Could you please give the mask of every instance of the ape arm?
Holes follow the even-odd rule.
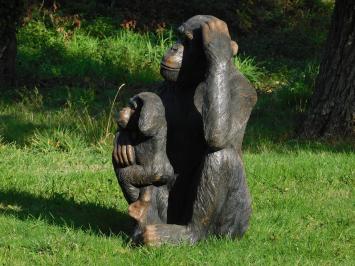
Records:
[[[221,65],[211,66],[211,70],[208,75],[205,84],[202,109],[202,116],[204,129],[205,139],[209,147],[216,151],[224,148],[228,142],[231,129],[231,116],[230,105],[231,97],[230,90],[227,83],[228,78],[227,75],[229,66],[227,64]]]
[[[136,187],[139,187],[151,185],[162,185],[168,183],[169,179],[173,179],[173,176],[163,175],[161,175],[157,173],[153,173],[147,169],[140,165],[132,165],[127,167],[119,169],[119,177],[126,182]]]
[[[158,177],[152,173],[148,172],[143,166],[139,165],[132,165],[127,167],[119,169],[119,174],[120,178],[133,185],[138,187],[141,186],[151,185]]]
[[[206,79],[204,83],[204,92],[202,110],[202,117],[203,121],[205,138],[207,143],[212,150],[219,150],[225,148],[228,142],[232,124],[231,117],[231,91],[229,82],[229,78],[232,66],[231,59],[233,52],[230,44],[231,42],[226,24],[222,21],[218,20],[211,20],[202,26],[202,31],[203,43],[208,66]]]

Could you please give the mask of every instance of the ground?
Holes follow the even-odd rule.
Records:
[[[355,154],[345,150],[332,150],[322,146],[314,147],[300,146],[284,147],[284,151],[265,148],[258,151],[246,151],[244,157],[250,189],[253,197],[253,213],[249,230],[242,240],[235,240],[210,238],[193,247],[186,245],[176,247],[168,246],[160,248],[135,248],[131,246],[127,234],[132,227],[127,212],[127,205],[116,183],[110,160],[110,152],[97,150],[93,148],[81,149],[71,152],[52,152],[48,153],[18,148],[12,145],[5,145],[0,147],[1,164],[0,169],[2,180],[0,187],[0,261],[6,265],[60,264],[137,265],[159,265],[168,263],[172,265],[200,264],[221,265],[268,264],[303,265],[338,264],[351,265],[355,262],[352,251],[354,243],[353,188]]]

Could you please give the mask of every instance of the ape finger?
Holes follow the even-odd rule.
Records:
[[[122,155],[122,145],[120,144],[116,145],[118,146],[117,152],[119,164],[121,167],[124,167],[124,161]]]
[[[206,23],[202,25],[202,33],[203,41],[204,45],[206,45],[211,42],[210,30],[209,25]]]
[[[114,160],[118,165],[119,163],[119,158],[118,158],[116,145],[115,144],[114,149],[112,153]]]
[[[216,19],[215,25],[216,23],[216,27],[215,30],[221,33],[222,33],[226,34],[230,39],[230,36],[227,24],[223,21],[218,19],[217,21]]]
[[[131,146],[133,145],[127,145],[127,155],[130,166],[131,165],[135,164],[135,152],[133,147]]]
[[[116,136],[114,144],[114,150],[113,152],[114,158],[116,161],[118,165],[118,166],[122,166],[122,161],[124,161],[120,157],[121,150],[120,143],[122,141],[122,137],[124,137],[119,133],[117,133]]]
[[[127,153],[127,145],[122,145],[121,150],[121,155],[125,166],[126,166],[130,165],[128,160]]]
[[[207,24],[209,27],[210,31],[215,31],[217,28],[217,24],[218,20],[214,19],[213,19],[209,21],[208,20]]]

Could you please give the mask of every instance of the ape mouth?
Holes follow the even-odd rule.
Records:
[[[180,67],[172,67],[165,65],[167,64],[161,63],[160,66],[161,64],[161,68],[172,71],[179,71],[180,69]]]

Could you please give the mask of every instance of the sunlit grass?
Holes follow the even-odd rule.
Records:
[[[160,264],[166,264],[168,260],[171,265],[192,264],[226,265],[235,264],[279,264],[292,265],[300,263],[305,264],[354,264],[352,250],[354,229],[352,225],[352,198],[354,183],[354,171],[352,166],[355,160],[354,153],[325,151],[313,151],[299,147],[287,152],[275,152],[268,150],[256,153],[247,151],[244,157],[249,183],[253,199],[253,212],[250,229],[244,238],[238,241],[211,238],[200,243],[196,246],[164,247],[158,249],[136,248],[131,247],[127,235],[132,227],[126,213],[127,205],[117,185],[111,165],[109,150],[99,151],[93,148],[64,151],[39,152],[34,149],[20,149],[10,144],[0,148],[1,161],[0,206],[0,260],[6,264],[84,264]]]
[[[25,27],[21,29],[18,35],[19,41],[19,72],[22,78],[28,78],[36,81],[53,79],[58,80],[62,79],[66,81],[70,80],[75,83],[89,84],[93,82],[102,84],[109,83],[147,83],[161,79],[159,72],[160,61],[164,53],[172,44],[176,40],[171,29],[159,34],[145,33],[137,33],[129,30],[119,29],[114,30],[109,36],[103,36],[99,37],[90,35],[91,30],[77,30],[69,38],[64,38],[62,34],[57,32],[53,29],[45,27],[44,23],[40,21],[33,21]],[[254,60],[248,57],[239,57],[234,60],[236,65],[252,82],[257,83],[261,79],[262,73],[261,68],[257,67]]]

